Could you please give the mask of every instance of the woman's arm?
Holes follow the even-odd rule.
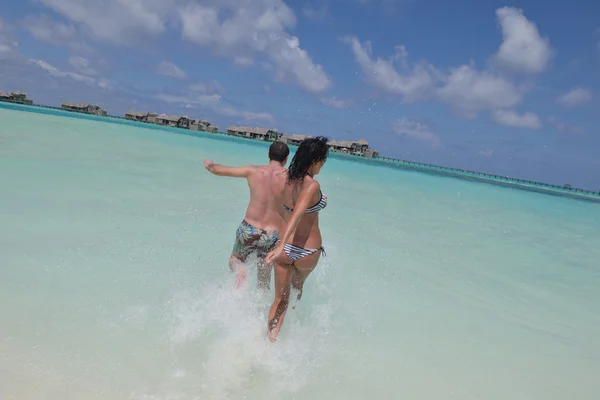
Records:
[[[295,205],[292,215],[278,244],[272,251],[268,253],[265,259],[266,263],[269,264],[274,261],[283,253],[285,244],[291,235],[295,230],[299,222],[308,206],[310,201],[315,193],[321,188],[318,182],[313,180],[303,188]]]
[[[296,228],[305,211],[309,206],[311,200],[315,194],[315,193],[319,191],[320,187],[319,183],[313,179],[308,185],[303,188],[294,207],[294,210],[290,219],[286,226],[285,233],[280,237],[281,243],[286,243],[289,238]]]

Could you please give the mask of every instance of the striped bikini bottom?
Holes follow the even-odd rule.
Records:
[[[300,247],[294,245],[287,242],[284,246],[284,250],[289,259],[292,261],[292,264],[299,259],[306,257],[319,251],[321,251],[323,255],[326,255],[325,250],[323,246],[317,249],[307,249]]]

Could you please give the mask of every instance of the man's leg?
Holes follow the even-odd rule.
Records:
[[[263,232],[260,243],[257,247],[257,260],[258,258],[257,268],[258,288],[267,292],[270,288],[271,276],[271,272],[273,268],[273,263],[267,264],[265,260],[269,252],[276,246],[278,239],[278,231],[273,232]]]
[[[241,259],[239,255],[234,252],[232,252],[229,265],[232,272],[236,273],[236,281],[235,285],[236,289],[240,287],[245,281],[246,275],[244,263]]]
[[[231,256],[230,255],[229,263],[230,269],[237,274],[235,287],[238,288],[244,283],[246,277],[245,266],[245,261],[249,255],[254,249],[255,240],[253,240],[253,227],[243,220],[242,222],[236,231],[236,236]]]
[[[268,265],[265,260],[266,254],[260,254],[258,258],[257,269],[258,287],[260,290],[267,291],[270,289],[271,274],[272,266],[274,264]]]

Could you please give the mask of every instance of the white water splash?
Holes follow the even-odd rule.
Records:
[[[167,339],[175,366],[171,376],[178,382],[171,384],[171,390],[187,386],[202,399],[272,398],[299,391],[313,378],[314,367],[321,364],[323,353],[328,351],[329,329],[334,308],[329,302],[312,307],[305,300],[298,303],[296,309],[289,308],[283,329],[277,342],[272,343],[267,340],[267,323],[268,311],[273,299],[273,287],[268,294],[256,290],[255,273],[251,268],[246,283],[239,289],[233,288],[233,276],[228,277],[219,282],[208,282],[197,288],[180,291],[168,302],[166,310],[170,325]],[[299,318],[300,309],[304,315]]]

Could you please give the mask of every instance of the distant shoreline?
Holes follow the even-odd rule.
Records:
[[[466,180],[477,181],[490,184],[517,189],[596,202],[600,202],[600,192],[561,186],[478,172],[445,167],[379,156],[375,158],[370,158],[334,152],[334,157],[358,162],[399,168]],[[192,136],[210,138],[229,141],[239,140],[252,143],[270,143],[262,140],[231,135],[221,132],[208,132],[185,129],[131,120],[123,117],[109,115],[100,116],[64,110],[58,107],[34,104],[26,105],[9,101],[0,101],[0,108],[4,109],[75,118],[126,125],[172,132]]]

